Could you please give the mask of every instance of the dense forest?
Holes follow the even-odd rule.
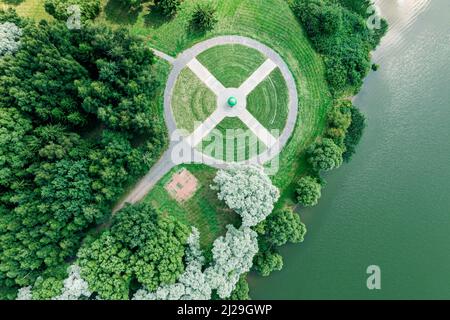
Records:
[[[149,48],[125,30],[112,31],[105,27],[88,25],[80,30],[70,32],[63,23],[35,23],[18,17],[13,11],[0,12],[0,23],[13,23],[21,29],[20,45],[14,54],[6,54],[0,61],[0,278],[1,298],[13,297],[17,288],[33,284],[39,276],[65,277],[67,265],[75,256],[87,231],[110,216],[111,208],[128,184],[147,171],[153,160],[157,159],[164,142],[164,129],[160,127],[160,120],[152,107],[153,93],[158,85],[152,73],[154,58]]]

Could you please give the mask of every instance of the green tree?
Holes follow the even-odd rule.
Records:
[[[124,245],[108,232],[104,232],[100,237],[89,245],[81,248],[78,253],[79,264],[81,269],[81,276],[88,282],[90,290],[99,294],[102,299],[112,299],[117,300],[129,298],[129,287],[132,277],[132,269],[130,266],[130,261],[132,254]]]
[[[370,51],[376,47],[387,29],[387,23],[382,19],[381,28],[376,30],[369,30],[366,25],[368,1],[362,0],[341,0],[337,1],[323,0],[292,0],[291,5],[293,11],[304,27],[316,50],[323,55],[326,67],[326,76],[332,93],[336,96],[344,93],[357,92],[362,84],[362,80],[367,74],[370,69]]]
[[[84,21],[94,19],[99,15],[100,11],[100,0],[45,0],[44,6],[46,11],[56,19],[66,22],[71,14],[67,9],[71,6],[79,6],[81,15],[81,19]]]
[[[154,62],[154,56],[151,50],[145,45],[143,41],[133,36],[125,29],[112,30],[105,27],[89,27],[82,28],[82,40],[77,45],[83,50],[78,50],[77,55],[83,55],[79,58],[93,57],[85,64],[92,67],[91,73],[99,76],[88,78],[84,78],[74,81],[81,101],[81,106],[86,112],[96,114],[99,119],[111,129],[133,131],[141,133],[159,133],[154,125],[156,117],[151,101],[154,97],[155,88],[158,84],[150,70]]]
[[[283,259],[281,255],[273,249],[268,247],[264,248],[263,246],[254,258],[254,264],[253,269],[257,272],[263,276],[268,276],[274,271],[280,271],[283,267]]]
[[[281,246],[289,242],[292,243],[298,243],[303,241],[306,233],[306,226],[300,221],[300,216],[289,208],[279,210],[275,210],[266,220],[262,222],[255,228],[260,236],[258,241],[259,247],[259,253],[254,257],[253,264],[254,262],[253,269],[262,275],[267,276],[274,271],[281,270],[283,266],[283,260],[281,255],[277,252],[276,247]]]
[[[137,9],[141,7],[143,3],[150,1],[148,0],[119,0],[119,1],[123,6],[128,8],[132,10]]]
[[[132,147],[130,134],[108,130],[104,130],[100,142],[100,147],[93,149],[89,154],[90,161],[89,173],[96,178],[92,186],[96,193],[97,201],[111,201],[117,197],[123,192],[123,186],[130,181],[133,177],[141,175],[149,168],[141,159],[143,154],[140,150]]]
[[[342,5],[363,16],[367,15],[367,9],[373,4],[373,0],[338,0]]]
[[[334,34],[339,30],[342,24],[342,11],[340,6],[330,2],[322,0],[294,0],[292,6],[294,11],[301,20],[310,37],[317,37]]]
[[[183,0],[153,0],[154,4],[154,7],[164,15],[168,17],[173,17],[177,12]]]
[[[184,271],[183,261],[186,241],[189,234],[188,229],[183,225],[158,215],[153,208],[143,203],[123,208],[115,217],[111,230],[106,232],[98,239],[80,249],[78,254],[82,277],[89,283],[89,288],[105,299],[129,299],[131,282],[135,279],[138,283],[153,291],[163,284],[173,284]]]
[[[351,110],[352,106],[351,102],[346,100],[347,101],[342,101],[337,104],[330,109],[327,115],[327,125],[326,136],[330,138],[340,147],[344,149],[344,139],[346,135],[348,129],[351,123]]]
[[[32,294],[33,300],[49,300],[54,297],[59,295],[61,293],[63,286],[63,280],[58,278],[52,277],[45,278],[39,277],[36,281],[33,287]]]
[[[311,148],[308,153],[308,161],[312,166],[315,171],[329,171],[333,169],[341,166],[343,161],[342,154],[343,152],[341,148],[335,144],[332,140],[328,138],[324,138],[319,142],[315,144]]]
[[[32,160],[32,154],[30,150],[36,143],[36,139],[32,134],[32,125],[30,120],[22,116],[19,111],[13,108],[0,108],[0,180],[0,186],[6,187],[10,187],[16,182],[23,178],[25,168]]]
[[[201,32],[205,32],[213,29],[218,21],[216,14],[216,9],[212,6],[210,2],[204,2],[197,4],[192,15],[190,22],[190,28],[196,31]]]
[[[349,162],[355,152],[356,148],[360,141],[366,126],[365,119],[364,115],[361,112],[356,106],[351,109],[351,124],[349,128],[345,137],[344,142],[346,150],[343,155],[344,161]]]
[[[274,211],[267,219],[264,228],[264,239],[270,244],[276,246],[282,246],[288,242],[292,243],[296,243],[303,242],[306,233],[306,229],[305,225],[301,221],[299,215],[288,208]]]
[[[86,117],[78,110],[76,100],[77,90],[74,84],[74,79],[86,76],[87,72],[71,57],[64,54],[51,44],[46,28],[41,28],[29,25],[22,30],[24,34],[21,39],[21,48],[17,53],[13,60],[0,59],[0,105],[13,106],[41,121],[65,123],[75,125],[81,125],[86,123]]]
[[[241,275],[231,295],[227,300],[236,300],[241,301],[246,300],[250,300],[249,291],[249,286],[246,278],[248,274],[245,274]]]
[[[321,190],[322,186],[314,177],[308,176],[300,178],[297,184],[297,190],[296,188],[298,202],[304,206],[308,207],[317,205],[318,201],[321,196]]]

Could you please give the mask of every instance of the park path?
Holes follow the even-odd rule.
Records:
[[[210,132],[225,118],[225,114],[219,110],[214,111],[204,122],[195,129],[193,133],[186,138],[187,142],[193,147],[197,146],[205,137],[207,137]]]
[[[176,126],[171,107],[172,95],[178,76],[185,67],[189,67],[217,96],[227,90],[195,57],[201,53],[211,48],[219,45],[238,44],[252,48],[264,54],[267,59],[243,84],[238,90],[245,97],[259,85],[275,68],[279,68],[286,82],[289,95],[289,110],[285,128],[277,139],[264,127],[245,109],[241,111],[239,117],[260,140],[268,146],[267,150],[255,159],[246,160],[246,163],[257,164],[263,164],[277,155],[288,141],[294,130],[297,119],[298,109],[298,96],[295,79],[283,59],[274,50],[255,40],[240,36],[219,36],[200,43],[186,50],[175,58],[152,48],[155,55],[165,60],[173,66],[167,81],[164,96],[164,116],[170,140],[170,144],[168,148],[150,170],[120,202],[113,208],[113,213],[117,212],[127,203],[133,204],[143,199],[159,180],[178,164],[173,159],[180,141],[172,138],[176,135]],[[201,129],[196,130],[181,143],[192,148],[193,157],[192,162],[197,163],[202,163],[224,169],[228,164],[200,153],[193,147],[215,127],[226,114],[219,108],[201,126]]]
[[[195,57],[187,65],[208,88],[219,97],[223,96],[226,101],[228,97],[227,94],[232,95],[237,95],[244,101],[233,110],[226,106],[218,106],[217,110],[198,127],[193,132],[187,139],[192,147],[196,146],[227,116],[235,116],[241,119],[259,140],[269,148],[275,145],[277,139],[263,126],[259,122],[252,114],[247,111],[246,106],[247,96],[277,68],[277,64],[270,59],[268,59],[238,88],[234,90],[232,94],[229,89],[224,87],[210,72],[207,68],[202,65]]]
[[[249,111],[245,109],[241,112],[240,117],[239,117],[260,141],[262,142],[269,148],[273,147],[277,142],[277,138],[276,138],[262,125],[260,123]]]
[[[193,58],[187,65],[197,76],[209,89],[217,95],[218,95],[225,90],[225,87],[211,74],[209,70],[205,67],[195,58]]]
[[[155,49],[152,49],[153,53],[158,57],[165,60],[171,64],[173,64],[175,62],[175,58],[164,53]]]
[[[277,66],[271,59],[267,59],[241,86],[238,90],[241,90],[245,96],[247,96],[266,78],[270,75],[270,74]]]

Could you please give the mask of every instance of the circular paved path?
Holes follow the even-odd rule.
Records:
[[[161,158],[141,180],[122,202],[117,205],[114,212],[122,208],[125,203],[134,203],[142,199],[153,187],[157,182],[175,166],[181,162],[172,160],[178,157],[179,149],[191,151],[190,157],[191,163],[202,163],[219,168],[224,168],[230,164],[201,153],[195,149],[185,141],[180,142],[180,138],[171,108],[173,90],[179,75],[184,68],[199,54],[211,48],[219,45],[236,44],[243,45],[258,50],[275,63],[280,70],[286,82],[289,96],[289,111],[285,127],[276,144],[257,156],[243,162],[249,164],[257,164],[262,165],[276,156],[288,141],[294,130],[297,119],[298,109],[298,97],[295,80],[286,64],[279,54],[267,46],[255,40],[246,37],[238,36],[220,36],[202,42],[186,50],[176,58],[171,57],[159,51],[153,50],[156,55],[172,64],[172,69],[167,81],[166,88],[164,94],[164,113],[170,139],[170,144],[168,149]]]

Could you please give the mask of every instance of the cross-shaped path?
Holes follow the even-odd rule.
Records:
[[[255,40],[240,36],[220,36],[202,42],[185,51],[175,58],[157,50],[153,50],[156,56],[165,60],[173,66],[167,81],[164,96],[164,112],[166,124],[170,137],[179,136],[171,107],[173,90],[179,75],[184,68],[189,67],[219,98],[218,109],[189,135],[181,140],[172,138],[169,147],[159,160],[114,209],[113,213],[121,209],[125,203],[134,203],[140,201],[153,187],[160,179],[179,163],[174,155],[182,147],[192,153],[192,163],[202,163],[219,168],[227,167],[229,163],[212,158],[200,152],[194,148],[206,136],[227,116],[238,116],[256,136],[269,148],[257,157],[250,159],[244,163],[262,165],[277,155],[288,141],[294,130],[297,119],[298,109],[298,98],[296,82],[284,60],[274,50]],[[266,56],[267,60],[238,88],[225,88],[195,57],[201,53],[215,46],[228,44],[240,44],[258,50]],[[253,116],[246,108],[246,97],[278,66],[286,82],[289,96],[288,115],[284,130],[279,137],[275,137],[263,126]],[[237,96],[239,103],[235,108],[224,108],[225,102],[231,96]]]
[[[251,113],[246,110],[245,103],[249,94],[263,81],[264,81],[277,66],[271,59],[267,59],[239,88],[235,89],[233,95],[239,95],[241,104],[231,110],[220,105],[217,108],[201,125],[197,127],[191,135],[186,138],[190,145],[193,147],[197,146],[224,118],[231,115],[236,116],[251,130],[260,141],[270,148],[276,143],[277,139],[263,126],[259,122]],[[219,97],[223,96],[225,100],[232,95],[195,57],[187,65],[207,87]],[[219,99],[219,105],[221,100]]]

